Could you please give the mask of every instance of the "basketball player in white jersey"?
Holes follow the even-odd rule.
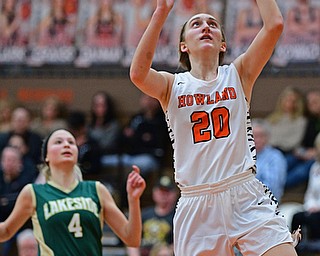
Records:
[[[166,115],[174,152],[175,179],[181,191],[181,197],[178,202],[174,222],[174,249],[177,256],[213,255],[222,256],[234,255],[233,249],[235,245],[245,256],[263,255],[268,256],[292,256],[297,255],[293,245],[293,240],[283,217],[277,209],[277,201],[269,190],[255,178],[255,163],[256,155],[249,114],[249,106],[253,87],[255,82],[271,55],[283,29],[283,19],[275,0],[256,0],[263,22],[263,26],[246,52],[237,58],[229,65],[222,65],[223,57],[227,47],[221,25],[212,15],[202,13],[191,17],[184,25],[181,32],[179,50],[181,64],[188,70],[183,73],[173,74],[151,68],[152,62],[160,32],[174,4],[174,0],[158,0],[156,9],[146,30],[137,48],[131,64],[130,77],[133,83],[142,91],[159,100]]]

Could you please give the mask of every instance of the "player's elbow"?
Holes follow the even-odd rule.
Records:
[[[0,242],[4,242],[8,240],[13,236],[6,227],[4,222],[0,223]]]
[[[130,71],[130,79],[132,83],[136,85],[136,84],[140,84],[138,83],[142,80],[141,79],[136,72],[135,72],[131,70]]]
[[[280,35],[283,31],[284,27],[284,20],[282,16],[280,16],[276,19],[275,23],[274,28],[275,26],[275,30],[279,32]]]
[[[275,36],[280,36],[282,34],[284,27],[284,21],[282,16],[278,16],[273,19],[273,23],[272,24],[269,28],[269,32],[273,34]]]
[[[143,83],[144,79],[144,76],[141,74],[142,73],[134,69],[130,69],[130,79],[134,85],[135,84],[137,86],[138,86]]]

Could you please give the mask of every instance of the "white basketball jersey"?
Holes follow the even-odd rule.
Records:
[[[189,186],[210,183],[214,183],[255,166],[256,155],[255,150],[249,113],[249,105],[245,97],[240,80],[235,66],[232,64],[218,67],[218,77],[212,81],[205,81],[195,78],[188,72],[176,74],[166,114],[169,130],[169,134],[172,141],[174,158],[175,178],[179,186]]]

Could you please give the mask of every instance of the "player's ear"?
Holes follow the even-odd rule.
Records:
[[[220,48],[220,52],[226,52],[227,48],[227,46],[226,42],[222,42]]]
[[[188,48],[185,42],[180,42],[180,51],[183,52],[188,52]]]

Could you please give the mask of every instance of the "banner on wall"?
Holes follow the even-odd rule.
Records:
[[[0,63],[19,64],[25,63],[29,41],[30,28],[29,24],[31,16],[31,0],[2,0],[0,3],[0,11],[1,9],[0,18]]]
[[[46,64],[61,65],[72,65],[83,68],[103,64],[129,66],[138,43],[149,22],[156,4],[156,0],[14,0],[1,0],[0,31],[9,31],[0,34],[0,64],[23,64],[31,66],[41,66]],[[153,63],[165,66],[178,67],[178,51],[180,31],[184,22],[196,13],[205,12],[211,13],[219,20],[224,22],[228,49],[224,62],[229,63],[246,50],[261,27],[262,21],[255,0],[200,0],[176,0],[174,7],[167,20],[161,33],[159,43],[155,54]],[[284,32],[270,61],[272,65],[285,67],[291,63],[320,63],[320,2],[316,0],[287,0],[279,3],[286,23]]]
[[[78,0],[33,0],[32,11],[32,19],[29,50],[30,48],[30,53],[27,59],[27,64],[31,66],[40,66],[44,64],[72,64],[76,56],[76,31],[78,16]]]
[[[274,55],[271,60],[272,64],[278,66],[286,66],[291,63],[301,63],[302,65],[305,63],[320,63],[320,1],[316,0],[285,0],[287,1],[282,1],[280,6],[285,19],[285,27],[281,38],[276,48]]]
[[[320,63],[320,2],[316,0],[287,0],[279,2],[280,8],[285,20],[285,24],[283,33],[276,47],[274,54],[271,58],[271,65],[285,67],[290,64],[309,63]],[[225,22],[228,49],[226,61],[230,62],[246,50],[262,26],[262,20],[255,0],[240,0],[236,2],[232,0],[228,0],[226,8]]]

